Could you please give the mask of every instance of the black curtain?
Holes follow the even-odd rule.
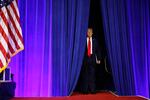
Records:
[[[114,91],[114,87],[113,80],[111,72],[111,68],[110,65],[107,60],[107,55],[105,47],[105,41],[103,29],[103,26],[100,5],[100,0],[91,0],[90,3],[89,21],[89,27],[92,27],[93,29],[93,33],[94,33],[93,35],[97,40],[98,41],[101,48],[102,57],[101,64],[99,65],[97,65],[96,70],[96,89],[99,90],[110,90]],[[78,83],[76,87],[75,91],[80,91],[80,79],[79,77]]]

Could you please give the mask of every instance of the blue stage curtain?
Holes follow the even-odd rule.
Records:
[[[80,72],[83,57],[85,48],[86,38],[86,34],[88,26],[88,21],[90,4],[90,0],[54,0],[53,3],[53,12],[52,21],[53,19],[52,27],[53,25],[52,34],[52,53],[53,57],[52,62],[53,67],[52,72],[52,84],[53,88],[52,92],[53,96],[66,96],[72,93],[74,88],[75,88]]]
[[[37,96],[52,96],[52,71],[51,52],[52,52],[51,48],[52,22],[52,0],[18,0],[19,10],[20,11],[21,23],[23,33],[25,49],[21,52],[12,58],[11,62],[9,65],[14,75],[14,80],[16,83],[16,95],[14,96],[26,97],[26,96],[30,97]]]
[[[16,96],[31,97],[35,96],[39,97],[58,96],[65,96],[71,94],[76,85],[82,64],[82,60],[84,52],[86,40],[86,33],[88,25],[89,8],[90,4],[89,0],[19,0],[19,6],[21,21],[22,31],[23,31],[25,50],[13,57],[11,62],[9,65],[11,68],[14,75],[14,80],[16,83]]]
[[[150,5],[150,1],[148,0],[101,0],[101,5],[103,20],[103,22],[105,38],[109,60],[111,64],[113,75],[115,86],[118,94],[123,95],[141,95],[146,97],[150,97],[150,8],[149,10]]]

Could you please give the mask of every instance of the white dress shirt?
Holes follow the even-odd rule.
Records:
[[[92,47],[92,37],[90,37],[91,47],[91,54],[93,54]],[[87,37],[87,47],[88,49],[88,45],[89,37]]]

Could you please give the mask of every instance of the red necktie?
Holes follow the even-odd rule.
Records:
[[[88,44],[88,50],[87,54],[88,52],[88,57],[92,56],[91,55],[91,42],[89,37]]]

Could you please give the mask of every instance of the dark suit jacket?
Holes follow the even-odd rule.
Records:
[[[80,87],[81,87],[81,91],[90,91],[88,90],[89,86],[92,90],[94,90],[96,85],[95,82],[96,78],[95,75],[96,57],[97,55],[97,59],[100,60],[101,58],[101,56],[100,49],[96,40],[96,38],[95,40],[92,36],[92,53],[91,57],[88,57],[87,52],[87,44],[86,42],[85,51],[84,58],[82,67],[81,72],[81,77],[80,75],[81,80]]]
[[[101,52],[100,48],[96,39],[92,37],[92,56],[91,57],[93,64],[96,64],[96,56],[98,60],[101,60]],[[87,62],[88,57],[87,52],[87,45],[86,43],[85,49],[84,60],[84,64],[88,63]]]

